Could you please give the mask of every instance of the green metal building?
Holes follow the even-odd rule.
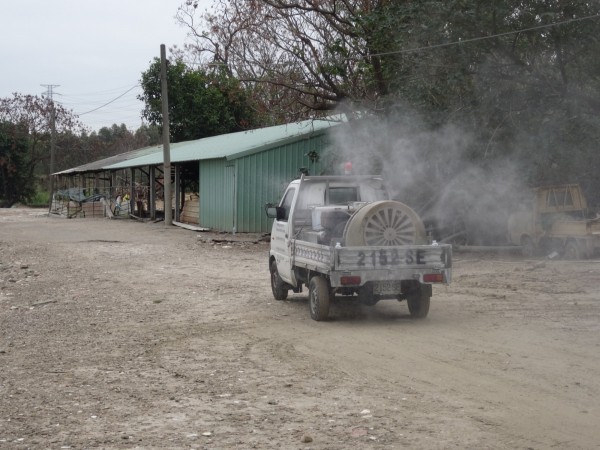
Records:
[[[176,170],[187,166],[187,172],[198,174],[199,198],[199,226],[225,232],[270,232],[270,222],[263,211],[265,203],[278,201],[289,181],[299,176],[303,169],[312,174],[322,174],[328,165],[325,150],[329,142],[329,130],[341,123],[337,121],[310,120],[297,123],[217,136],[170,145],[171,164]],[[158,145],[152,153],[101,167],[106,171],[129,169],[153,170],[163,165],[163,147]]]

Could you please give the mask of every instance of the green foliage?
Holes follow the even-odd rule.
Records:
[[[32,175],[32,171],[30,157],[28,150],[30,143],[27,127],[23,125],[15,124],[8,122],[0,122],[0,207],[9,207],[19,202],[25,202],[34,195],[35,191],[33,183],[31,183]]]
[[[26,202],[27,206],[34,207],[48,207],[50,199],[49,192],[44,190],[39,190]]]
[[[182,6],[180,20],[194,30],[197,45],[187,47],[195,60],[221,62],[256,91],[276,121],[291,115],[284,112],[293,111],[296,117],[318,117],[337,108],[353,117],[373,116],[394,123],[410,123],[416,134],[438,133],[452,127],[469,136],[459,151],[442,146],[421,149],[423,155],[448,162],[448,177],[470,165],[486,170],[510,162],[526,183],[533,184],[578,181],[590,186],[588,192],[600,192],[600,180],[589,167],[596,167],[600,129],[598,118],[600,107],[600,4],[583,0],[539,1],[424,0],[417,2],[378,0],[337,1],[327,0],[248,2],[244,0],[216,0],[213,11],[194,21],[199,13],[192,5]],[[372,159],[380,161],[398,152],[392,140],[377,147]],[[446,177],[431,179],[437,190],[445,184]]]
[[[0,188],[0,207],[9,207],[18,202],[38,204],[48,202],[47,194],[35,191],[39,185],[47,182],[49,170],[51,127],[50,129],[50,102],[36,97],[16,94],[12,98],[0,98]],[[54,171],[56,172],[136,149],[160,143],[160,133],[156,126],[142,126],[135,132],[128,130],[124,124],[101,128],[98,132],[89,133],[73,118],[72,114],[59,105],[55,105],[56,142],[55,140],[56,155]]]
[[[255,120],[247,95],[238,80],[229,76],[223,71],[192,70],[180,61],[167,63],[167,76],[169,111],[169,125],[172,142],[191,140],[252,128]],[[160,61],[157,57],[147,71],[142,74],[141,82],[144,92],[140,99],[145,102],[144,117],[153,125],[162,126],[162,113],[160,71]]]
[[[0,121],[2,125],[3,143],[3,190],[1,202],[3,206],[10,206],[16,202],[25,201],[33,195],[37,181],[37,176],[41,174],[48,175],[50,168],[50,154],[52,130],[55,129],[55,136],[70,136],[77,132],[83,131],[82,125],[77,121],[72,112],[67,110],[59,104],[53,104],[50,100],[34,96],[15,93],[12,97],[0,98]]]
[[[364,72],[369,85],[376,87],[384,101],[384,114],[395,114],[399,111],[419,114],[423,132],[453,125],[471,135],[454,168],[458,172],[465,163],[485,169],[506,161],[512,162],[525,181],[531,185],[564,182],[578,182],[595,187],[587,190],[589,194],[600,191],[600,182],[591,167],[598,167],[597,150],[599,142],[600,124],[597,119],[600,108],[600,87],[598,54],[600,50],[600,22],[599,18],[568,22],[600,14],[599,4],[582,1],[548,2],[529,1],[521,2],[496,1],[487,5],[475,0],[413,2],[381,2],[379,7],[361,13],[357,22],[362,30],[368,53],[374,55]],[[555,26],[539,27],[559,23]]]

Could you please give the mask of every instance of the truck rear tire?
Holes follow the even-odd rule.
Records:
[[[318,275],[311,277],[309,285],[309,305],[311,318],[316,321],[323,321],[328,318],[330,301],[330,290],[328,281],[323,277]]]
[[[431,296],[427,290],[421,289],[420,287],[412,292],[408,294],[406,298],[408,306],[409,311],[412,318],[419,319],[425,318],[428,314],[430,305],[430,300]]]
[[[288,295],[288,288],[286,284],[279,275],[276,263],[275,261],[270,262],[271,283],[272,291],[273,295],[276,300],[283,300],[287,299]]]

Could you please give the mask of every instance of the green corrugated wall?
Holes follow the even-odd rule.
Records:
[[[227,217],[233,214],[229,209],[229,205],[225,206],[225,166],[232,164],[224,159],[212,159],[199,161],[200,166],[199,187],[200,204],[199,213],[199,226],[206,227],[220,231],[233,231],[233,223],[228,223]]]
[[[301,167],[307,168],[311,174],[315,175],[321,172],[323,164],[322,157],[315,163],[311,162],[307,154],[312,151],[322,155],[325,144],[325,135],[319,135],[314,137],[294,142],[287,145],[244,157],[237,160],[238,168],[237,207],[237,232],[265,232],[270,231],[271,221],[267,219],[264,209],[265,202],[278,202],[289,182],[299,176]]]
[[[230,161],[224,159],[200,161],[200,226],[207,227],[215,230],[233,232],[235,223],[235,232],[270,232],[271,221],[265,216],[264,205],[268,202],[278,202],[285,188],[290,181],[299,176],[299,169],[304,166],[313,175],[320,174],[325,166],[323,152],[327,144],[327,135],[324,133]],[[319,161],[313,163],[308,155],[312,150],[319,155]]]

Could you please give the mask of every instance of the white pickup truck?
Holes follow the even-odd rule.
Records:
[[[273,295],[276,300],[286,300],[289,291],[301,292],[303,284],[308,286],[311,319],[319,321],[328,319],[330,300],[333,295],[351,296],[368,305],[374,305],[381,299],[406,300],[411,317],[422,318],[428,315],[433,283],[447,284],[451,281],[452,245],[432,242],[426,235],[422,221],[411,208],[400,202],[389,200],[381,178],[376,176],[304,176],[291,182],[278,205],[266,204],[267,217],[273,218],[269,263]]]

